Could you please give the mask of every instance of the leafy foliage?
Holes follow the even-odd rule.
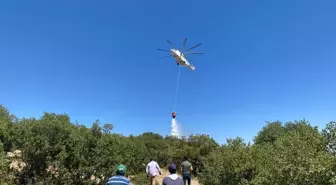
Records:
[[[0,179],[5,179],[7,178],[6,175],[8,174],[9,170],[9,161],[10,160],[6,159],[5,152],[3,150],[4,146],[0,141]],[[0,181],[1,183],[1,180]]]
[[[183,156],[188,156],[195,170],[193,172],[203,185],[281,185],[301,184],[310,185],[327,185],[336,184],[335,174],[336,170],[336,122],[330,122],[320,133],[317,127],[313,127],[305,120],[290,122],[283,124],[279,121],[273,122],[267,122],[266,126],[257,134],[252,145],[244,142],[240,137],[227,139],[227,143],[220,145],[208,135],[192,135],[187,138],[164,137],[155,133],[148,132],[137,136],[124,136],[112,132],[114,127],[112,124],[102,124],[97,120],[88,128],[77,123],[71,123],[68,115],[64,114],[58,115],[51,113],[45,113],[40,119],[30,118],[18,119],[9,113],[6,108],[0,105],[0,178],[9,184],[105,184],[107,178],[115,174],[115,167],[121,163],[127,165],[127,175],[135,175],[132,182],[138,185],[149,183],[145,173],[145,168],[150,159],[154,159],[165,169],[172,161],[178,165],[183,161]],[[10,158],[6,157],[6,153],[16,150],[22,151],[21,159],[26,164],[22,170],[9,169]]]
[[[281,122],[277,121],[275,122],[268,122],[268,123],[259,133],[255,139],[255,144],[270,143],[274,143],[277,139],[278,138],[284,135],[285,131],[285,128],[283,127]]]
[[[325,130],[324,128],[322,131],[322,135],[324,136],[325,140],[326,147],[327,151],[334,155],[336,155],[336,122],[334,121],[327,123]]]
[[[304,122],[297,122],[289,124],[296,127],[291,127],[283,136],[278,138],[273,144],[259,145],[255,145],[255,155],[253,155],[255,159],[255,163],[258,170],[254,179],[255,184],[334,184],[334,179],[333,162],[334,158],[325,151],[323,145],[323,138],[316,128],[314,128]]]
[[[148,181],[149,182],[147,175],[146,177],[146,174],[138,174],[140,175],[136,175],[131,181],[133,183],[137,185],[148,185]]]
[[[289,122],[284,125],[279,122],[268,123],[255,138],[256,143],[251,146],[247,145],[239,138],[233,139],[229,139],[225,145],[221,146],[220,150],[211,152],[205,163],[205,172],[201,176],[201,182],[205,185],[209,184],[216,185],[244,184],[257,185],[280,185],[303,184],[319,185],[336,184],[335,171],[335,157],[329,154],[326,148],[326,142],[329,146],[334,141],[335,129],[331,129],[332,122],[327,125],[328,131],[324,131],[322,135],[316,127],[312,127],[306,120]]]
[[[250,147],[245,144],[241,138],[236,138],[234,139],[228,139],[227,144],[220,147],[218,151],[213,151],[207,159],[205,166],[205,171],[201,176],[201,180],[202,184],[207,185],[221,185],[225,184],[229,185],[244,184],[251,178],[250,170],[252,166],[251,159],[250,151]]]

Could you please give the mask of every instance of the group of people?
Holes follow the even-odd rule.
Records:
[[[193,169],[192,164],[189,162],[187,157],[184,157],[184,160],[181,164],[181,166],[182,178],[177,175],[177,168],[176,164],[172,163],[169,165],[168,169],[170,174],[163,179],[162,184],[163,185],[187,185],[185,184],[191,185],[191,173]],[[109,178],[107,184],[105,185],[131,185],[130,181],[129,179],[125,177],[126,169],[127,168],[123,165],[119,165],[117,168],[116,175]],[[149,179],[149,184],[152,185],[156,185],[154,184],[155,180],[157,183],[156,177],[160,175],[162,175],[160,166],[159,166],[157,162],[152,159],[149,162],[146,167],[146,172],[147,176]]]

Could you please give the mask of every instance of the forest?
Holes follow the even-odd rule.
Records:
[[[98,119],[89,127],[76,123],[72,123],[69,116],[65,114],[44,113],[40,118],[18,118],[4,106],[0,106],[0,180],[2,184],[105,184],[108,177],[114,175],[116,166],[121,163],[127,165],[127,176],[131,178],[132,182],[138,185],[147,184],[145,172],[145,167],[152,156],[161,167],[166,168],[172,161],[178,165],[182,162],[184,156],[188,156],[194,167],[193,175],[197,178],[202,185],[323,185],[336,184],[335,174],[336,170],[336,122],[332,121],[325,123],[325,127],[320,129],[311,125],[308,120],[296,120],[284,123],[277,121],[266,122],[264,127],[256,134],[252,143],[247,143],[241,138],[227,138],[226,144],[220,144],[206,134],[197,134],[182,138],[177,138],[165,136],[150,132],[135,136],[125,136],[113,132],[114,125],[109,123],[100,123]]]

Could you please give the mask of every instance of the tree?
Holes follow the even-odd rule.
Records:
[[[285,129],[280,121],[276,121],[274,122],[267,122],[267,124],[258,134],[255,138],[254,140],[255,144],[270,143],[274,143],[277,139],[285,134]]]
[[[205,167],[204,171],[200,177],[200,182],[204,185],[228,185],[247,184],[251,179],[252,159],[251,161],[250,149],[243,141],[240,137],[233,139],[227,139],[227,144],[222,146],[217,150],[211,152],[209,156],[205,162]]]
[[[9,112],[4,106],[0,105],[0,142],[2,142],[3,149],[6,151],[9,151],[11,147],[10,136],[10,129],[12,125],[12,122],[15,117],[9,113]]]
[[[96,120],[93,124],[91,129],[92,133],[95,137],[100,138],[102,134],[101,130],[103,129],[100,128],[100,124],[99,120]]]
[[[112,132],[110,131],[112,131],[114,127],[113,124],[107,124],[107,123],[103,125],[103,133],[108,134]]]
[[[278,138],[273,144],[263,145],[254,145],[254,154],[253,156],[255,161],[256,175],[252,182],[255,184],[289,184],[309,184],[313,185],[332,184],[336,183],[333,171],[332,172],[334,159],[323,150],[323,139],[317,129],[312,127],[307,123],[299,122],[291,123],[291,129],[284,135]]]
[[[150,132],[144,133],[137,136],[125,136],[111,132],[113,124],[105,124],[101,129],[99,119],[93,123],[90,129],[78,123],[70,123],[70,117],[66,114],[45,113],[41,118],[29,118],[17,119],[4,108],[0,106],[0,179],[5,180],[11,184],[105,184],[108,177],[114,175],[116,166],[121,163],[126,165],[128,169],[127,175],[137,175],[136,181],[141,183],[146,165],[150,158],[154,158],[164,169],[171,161],[179,165],[183,161],[183,157],[187,156],[191,162],[199,179],[203,185],[229,185],[233,184],[244,185],[289,185],[293,184],[322,185],[336,184],[335,174],[336,170],[336,122],[329,122],[320,134],[318,127],[312,127],[307,120],[288,122],[284,125],[279,121],[267,123],[256,136],[253,144],[247,144],[239,137],[232,139],[228,139],[226,144],[220,145],[213,139],[207,135],[201,134],[192,135],[188,137],[178,138],[168,136],[164,137],[158,134]],[[23,151],[22,160],[27,164],[22,171],[11,171],[8,167],[9,161],[5,156],[7,151],[13,151],[18,149]]]
[[[335,156],[336,154],[336,122],[334,121],[330,121],[322,131],[322,134],[325,140],[325,142],[326,150],[330,153]]]
[[[3,145],[0,140],[0,183],[4,182],[1,180],[5,180],[8,179],[9,165],[9,161],[6,157],[6,155],[3,149]]]

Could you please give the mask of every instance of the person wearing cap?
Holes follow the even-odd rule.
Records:
[[[108,185],[131,185],[130,180],[125,177],[126,170],[126,166],[125,166],[121,164],[117,167],[116,174],[117,175],[110,177],[112,178],[109,178],[107,183],[105,184]]]
[[[163,180],[162,185],[184,185],[184,183],[181,177],[179,177],[176,173],[177,169],[175,163],[174,165],[173,163],[169,165],[169,169],[170,175],[166,176]]]
[[[159,175],[160,174],[161,176],[161,170],[157,162],[152,159],[150,159],[150,161],[147,165],[146,169],[147,177],[149,177],[150,185],[154,185],[155,177]]]

